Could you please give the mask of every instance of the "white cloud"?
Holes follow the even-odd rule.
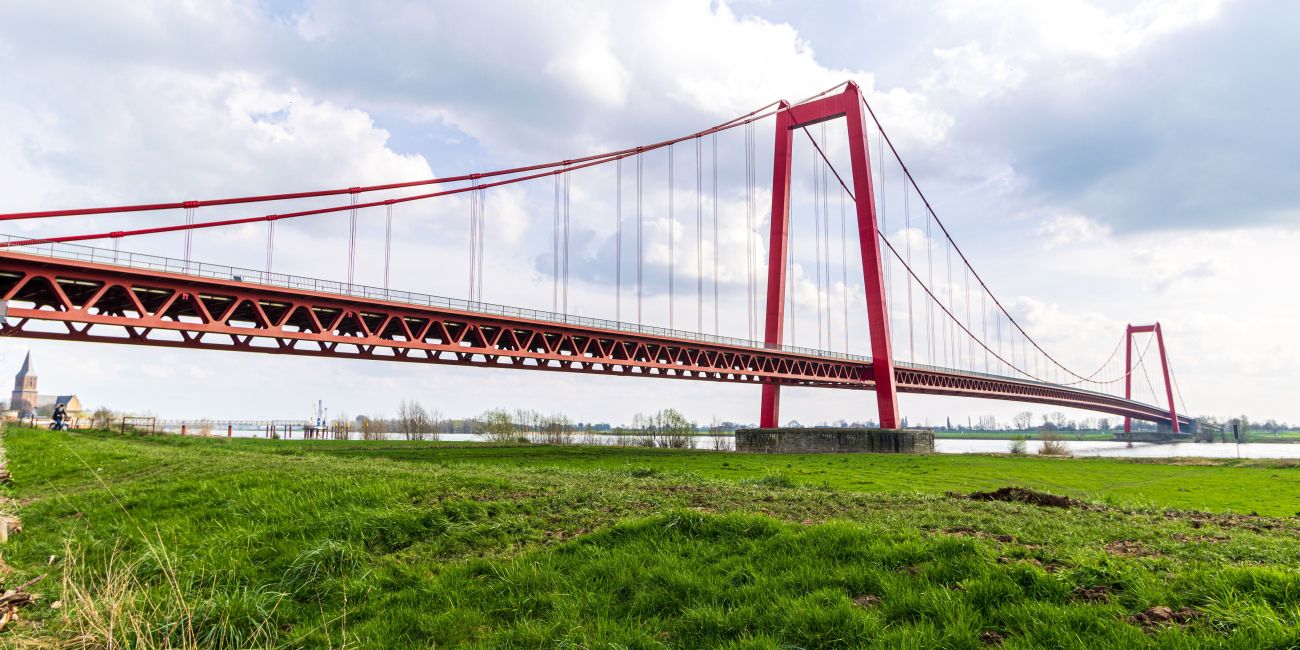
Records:
[[[1063,213],[1054,216],[1040,223],[1035,234],[1044,240],[1043,244],[1044,248],[1049,250],[1057,247],[1087,243],[1109,236],[1110,232],[1109,227],[1083,215],[1075,213]]]
[[[929,89],[940,89],[950,91],[963,101],[976,101],[999,96],[1020,86],[1027,76],[1027,72],[1010,61],[1007,55],[986,52],[980,43],[970,43],[952,48],[937,48],[933,50],[937,65],[936,71],[923,83]]]
[[[1148,0],[1132,6],[1126,11],[1108,11],[1096,3],[1085,0],[1060,0],[1053,2],[1037,2],[1033,0],[1017,0],[1013,2],[996,2],[989,0],[946,0],[941,5],[941,14],[953,22],[971,21],[982,24],[995,24],[999,46],[1026,58],[1063,55],[1080,56],[1103,61],[1110,61],[1126,56],[1153,40],[1214,18],[1224,4],[1224,0]]]

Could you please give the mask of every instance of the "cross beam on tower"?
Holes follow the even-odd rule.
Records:
[[[848,129],[849,152],[855,207],[867,305],[870,346],[880,426],[887,429],[899,428],[899,415],[883,275],[870,163],[867,153],[866,124],[859,87],[850,81],[841,93],[820,98],[798,105],[783,103],[776,116],[767,302],[764,342],[769,346],[780,346],[784,329],[787,257],[790,233],[790,195],[794,130],[841,117],[845,118]],[[766,384],[762,387],[760,427],[779,427],[780,385]]]
[[[1161,363],[1162,374],[1164,379],[1172,433],[1180,433],[1180,426],[1174,399],[1172,382],[1160,322],[1149,325],[1136,326],[1129,324],[1126,329],[1125,382],[1125,399],[1132,399],[1133,360],[1132,362],[1133,338],[1134,334],[1150,333],[1154,334]],[[1124,429],[1125,433],[1131,433],[1131,417],[1125,415]]]

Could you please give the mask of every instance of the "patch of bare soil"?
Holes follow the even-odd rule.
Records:
[[[1102,585],[1098,586],[1086,587],[1081,586],[1076,588],[1073,593],[1076,598],[1086,602],[1100,603],[1109,602],[1111,591],[1109,587]]]
[[[1033,505],[1063,508],[1069,508],[1084,505],[1080,502],[1068,497],[1046,493],[1019,487],[1009,486],[986,492],[974,492],[968,495],[969,499],[979,501],[997,501],[1027,503]]]
[[[1174,533],[1169,537],[1175,541],[1187,543],[1223,543],[1231,540],[1230,536],[1226,535],[1188,535],[1181,533]]]
[[[1165,510],[1163,516],[1168,520],[1186,520],[1189,526],[1199,529],[1207,525],[1213,525],[1223,528],[1240,528],[1261,533],[1265,531],[1280,531],[1300,533],[1300,526],[1297,525],[1300,514],[1295,518],[1271,517],[1261,516],[1256,513],[1242,514],[1219,514],[1195,511]]]
[[[980,642],[986,645],[1000,645],[1004,640],[1004,636],[998,632],[993,630],[985,630],[980,633],[979,638]]]
[[[999,542],[1008,543],[1015,541],[1013,536],[1005,534],[997,534],[979,530],[969,526],[958,526],[949,528],[944,531],[949,534],[969,536],[995,540]]]
[[[1152,607],[1144,611],[1132,615],[1128,618],[1129,622],[1140,626],[1148,632],[1165,626],[1187,624],[1200,616],[1199,612],[1188,607],[1184,607],[1177,610],[1162,605]]]
[[[1149,549],[1141,541],[1125,540],[1117,540],[1106,544],[1104,548],[1108,552],[1114,555],[1129,557],[1135,557],[1153,555],[1153,552]]]
[[[864,608],[869,608],[879,603],[881,601],[880,597],[872,594],[863,594],[853,599],[854,605]]]

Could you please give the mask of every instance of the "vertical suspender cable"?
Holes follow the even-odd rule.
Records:
[[[1022,335],[1022,367],[1027,370],[1029,365],[1028,356],[1027,337]],[[1028,376],[1028,373],[1022,370],[1022,374]]]
[[[351,289],[354,279],[355,255],[355,247],[357,212],[354,206],[350,211],[350,221],[349,242],[348,263],[347,274],[349,291]],[[358,195],[354,188],[350,195],[350,199],[351,205],[356,206]]]
[[[636,217],[637,221],[636,232],[637,249],[636,258],[637,304],[637,324],[641,325],[643,321],[642,312],[643,286],[643,213],[642,208],[643,188],[643,156],[639,152],[636,157]]]
[[[384,265],[384,286],[385,290],[389,289],[390,283],[391,238],[392,220],[392,214],[393,204],[389,202],[386,206],[385,248]]]
[[[720,332],[719,321],[719,251],[720,247],[718,217],[718,181],[717,158],[717,134],[713,133],[711,137],[712,156],[712,217],[713,235],[712,239],[713,269],[713,296],[714,318],[714,333],[716,337]]]
[[[616,162],[616,247],[615,263],[616,271],[615,321],[621,321],[621,274],[622,266],[621,262],[622,244],[622,173],[621,168],[623,159],[619,158]]]
[[[787,306],[786,311],[790,334],[789,342],[790,346],[796,346],[796,320],[794,310],[795,301],[794,290],[797,285],[794,276],[794,263],[795,239],[792,232],[787,228],[787,265],[786,282]]]
[[[668,281],[668,300],[669,330],[674,327],[674,274],[675,267],[673,234],[674,224],[674,145],[669,143],[668,148],[668,248],[669,258]]]
[[[826,293],[825,303],[826,335],[826,349],[830,349],[832,345],[831,290],[832,292],[831,273],[830,229],[829,194],[829,183],[830,169],[827,162],[823,160],[821,191],[822,213],[822,227],[823,259],[824,285]],[[826,151],[826,124],[824,121],[821,125],[821,150]]]
[[[964,289],[963,294],[966,310],[966,328],[968,332],[973,330],[973,321],[971,315],[970,282],[970,266],[963,264],[964,274]],[[973,372],[975,368],[974,335],[969,335],[967,343],[968,352],[967,359],[968,365],[966,369]]]
[[[955,368],[957,364],[957,344],[956,329],[954,320],[955,316],[944,319],[945,329],[945,347],[948,366]],[[955,304],[952,280],[952,266],[951,262],[952,244],[951,239],[945,237],[946,249],[946,273],[947,281],[946,292],[950,304],[955,308]],[[951,341],[951,348],[947,345]]]
[[[986,374],[990,372],[990,355],[988,345],[988,328],[987,317],[988,313],[987,302],[987,290],[981,290],[981,299],[982,309],[981,309],[983,325],[982,344],[983,342],[985,360],[984,365],[984,370]]]
[[[926,300],[926,307],[928,338],[928,364],[939,366],[936,356],[936,346],[933,315],[933,303],[938,295],[936,290],[934,299]],[[926,253],[928,270],[927,283],[930,290],[935,291],[933,272],[933,257],[932,216],[927,207],[926,214],[926,239],[927,249]]]
[[[795,304],[795,291],[797,284],[794,274],[794,264],[796,245],[796,239],[793,232],[793,227],[787,225],[785,232],[787,247],[787,262],[786,285],[787,306],[786,311],[790,334],[790,346],[797,346]],[[776,218],[773,214],[771,218]]]
[[[880,182],[875,185],[879,187],[880,223],[880,236],[885,238],[886,243],[889,239],[889,214],[885,191],[885,144],[884,136],[877,134],[876,139],[876,146],[881,154],[876,161],[876,173],[880,178]],[[893,275],[894,255],[880,255],[884,257],[885,275],[885,312],[882,316],[889,326],[889,342],[893,343]],[[862,237],[862,230],[858,229],[858,237]],[[869,304],[867,309],[871,308]]]
[[[844,353],[849,353],[849,296],[847,278],[847,242],[845,189],[841,186],[840,191],[841,254],[842,288],[843,325]]]
[[[702,140],[698,135],[695,139],[696,213],[697,301],[697,332],[703,332],[703,206]]]
[[[474,302],[474,289],[477,285],[476,278],[478,271],[478,191],[469,192],[469,302]],[[478,187],[478,178],[473,178],[470,183],[474,187]]]
[[[903,182],[903,209],[905,220],[905,240],[906,264],[910,270],[912,261],[911,250],[910,206],[906,174],[899,171]],[[915,351],[912,286],[911,273],[906,277],[907,283],[908,326],[909,336],[909,361],[916,362]]]
[[[562,275],[563,279],[562,290],[562,309],[565,314],[569,314],[569,274],[570,218],[570,174],[565,172],[564,177],[563,234],[563,250]]]
[[[192,244],[192,239],[193,229],[186,229],[184,236],[184,265],[187,270],[191,260]],[[185,222],[187,226],[193,225],[194,221],[194,213],[195,209],[191,207],[184,208],[185,214]]]
[[[553,244],[553,300],[552,313],[559,313],[559,288],[560,268],[559,264],[560,246],[560,177],[558,171],[554,176]]]
[[[821,240],[822,230],[821,219],[822,221],[820,196],[821,188],[820,178],[821,168],[817,154],[817,150],[814,146],[811,151],[812,157],[812,199],[814,218],[814,245],[815,275],[814,286],[816,293],[817,348],[822,349],[823,326],[822,275],[822,244]]]
[[[1006,375],[1006,370],[1005,355],[1003,349],[1003,342],[1001,325],[1002,317],[1002,312],[1000,311],[995,314],[995,323],[997,343],[997,352],[999,357],[999,361],[1003,368],[1002,374]]]
[[[476,277],[477,281],[476,290],[476,301],[481,302],[483,298],[484,266],[484,252],[486,228],[485,210],[486,206],[486,189],[479,189],[478,194],[478,208],[477,212],[478,222],[477,231],[478,235],[476,260],[477,264]]]
[[[745,297],[749,304],[749,311],[744,314],[749,322],[749,340],[754,342],[754,304],[755,300],[754,285],[754,122],[745,124],[745,270],[749,275],[748,279],[749,285]]]
[[[269,275],[272,271],[274,243],[274,230],[275,220],[267,220],[267,226],[266,269],[266,274]]]

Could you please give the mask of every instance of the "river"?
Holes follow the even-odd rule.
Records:
[[[1151,443],[1135,442],[1131,446],[1121,441],[1077,441],[1063,440],[1074,456],[1149,458],[1189,457],[1218,458],[1300,458],[1300,444],[1250,442],[1238,445],[1229,443]],[[949,454],[980,453],[1007,453],[1011,441],[1007,439],[956,439],[944,438],[935,440],[935,452]],[[694,436],[690,438],[695,449],[708,450],[732,450],[734,446],[732,436]],[[621,445],[634,446],[635,437],[594,434],[589,443],[613,446]],[[462,433],[442,433],[438,440],[450,442],[482,442],[476,435]],[[1042,441],[1030,440],[1025,442],[1029,453],[1036,454]],[[234,435],[241,437],[261,437],[261,431],[235,431]],[[392,440],[402,440],[401,434],[389,433],[386,437]],[[577,444],[589,444],[586,438],[579,436],[574,439]],[[350,438],[359,439],[359,433],[353,432]]]

